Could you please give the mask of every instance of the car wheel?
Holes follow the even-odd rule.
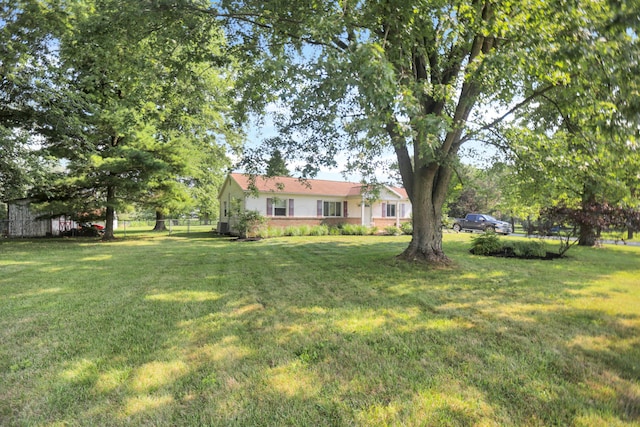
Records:
[[[490,232],[495,233],[495,227],[490,226],[485,228],[485,232]]]
[[[458,224],[454,224],[453,226],[453,230],[456,232],[460,232],[461,230],[461,226]]]

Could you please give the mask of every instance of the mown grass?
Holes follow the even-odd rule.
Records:
[[[548,261],[514,260],[469,255],[471,235],[445,234],[445,251],[455,261],[451,268],[428,269],[397,262],[394,257],[409,243],[406,236],[350,236],[286,237],[238,243],[206,233],[150,234],[130,231],[127,237],[108,243],[85,239],[0,241],[0,425],[443,425],[640,425],[640,248],[608,246],[601,249],[572,248],[567,259]]]

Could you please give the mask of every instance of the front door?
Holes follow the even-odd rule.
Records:
[[[371,205],[365,205],[363,212],[362,225],[369,226],[371,225],[372,213]]]

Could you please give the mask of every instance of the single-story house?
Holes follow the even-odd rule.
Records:
[[[312,179],[306,180],[290,177],[276,177],[252,176],[240,173],[230,173],[219,191],[220,214],[217,232],[235,234],[238,213],[246,211],[256,211],[268,218],[269,226],[326,225],[350,224],[374,226],[381,228],[394,225],[399,227],[402,223],[410,221],[412,209],[406,190],[398,187],[384,186],[373,201],[367,192],[368,186],[358,183]]]

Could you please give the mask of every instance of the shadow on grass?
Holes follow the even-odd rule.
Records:
[[[444,248],[456,262],[455,268],[433,270],[412,267],[394,260],[408,242],[400,239],[278,239],[247,243],[232,243],[206,235],[191,239],[188,251],[169,240],[125,250],[116,243],[106,258],[95,260],[102,252],[81,253],[87,266],[99,262],[95,270],[66,270],[49,277],[48,286],[60,293],[14,293],[18,324],[6,335],[17,350],[6,354],[0,367],[11,385],[24,381],[44,396],[25,406],[22,395],[0,387],[0,415],[16,423],[61,422],[94,424],[377,425],[386,424],[457,425],[490,424],[513,425],[636,422],[640,414],[638,365],[638,310],[626,307],[624,312],[607,311],[592,300],[630,297],[633,288],[616,285],[617,290],[595,285],[600,279],[638,270],[632,259],[595,265],[592,252],[579,251],[573,259],[548,262],[490,259],[468,256],[466,244],[455,242]],[[51,274],[54,262],[43,260],[38,268]],[[137,268],[123,268],[133,260]]]

